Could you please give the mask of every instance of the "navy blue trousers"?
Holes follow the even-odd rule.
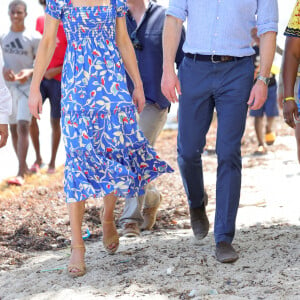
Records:
[[[178,158],[178,162],[185,190],[190,207],[194,208],[201,207],[203,200],[204,188],[202,162],[201,155],[206,142],[206,135],[210,126],[214,109],[216,108],[218,124],[216,143],[216,151],[218,160],[216,190],[216,207],[214,233],[216,243],[221,241],[232,242],[235,231],[235,224],[240,197],[241,181],[241,140],[244,132],[248,107],[247,103],[253,82],[254,67],[250,56],[236,61],[217,63],[198,61],[185,57],[179,69],[179,76],[182,94],[179,99]]]

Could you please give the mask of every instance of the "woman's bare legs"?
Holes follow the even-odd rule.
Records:
[[[82,232],[81,230],[83,218],[85,210],[85,201],[78,201],[80,202],[70,203],[69,202],[68,207],[71,229],[71,245],[76,248],[72,249],[70,260],[70,265],[74,265],[83,263],[84,261],[84,255],[85,251],[84,248],[78,248],[78,246],[83,246],[84,244],[82,237]],[[70,271],[75,273],[79,271],[77,268],[74,268]]]
[[[84,261],[84,256],[85,252],[84,248],[77,247],[85,244],[84,243],[82,237],[82,223],[85,210],[85,201],[80,201],[73,203],[69,203],[68,206],[71,230],[71,244],[74,248],[72,250],[70,260],[70,265],[82,264]],[[114,194],[110,194],[104,197],[104,209],[102,218],[103,222],[103,237],[108,237],[113,236],[117,234],[115,225],[114,220],[114,209],[117,198]],[[108,249],[113,249],[117,247],[119,243],[115,242],[108,245]],[[71,271],[75,273],[80,270],[74,267]]]
[[[103,230],[103,239],[105,245],[105,240],[108,241],[110,240],[110,237],[114,237],[118,235],[114,221],[114,211],[117,198],[113,193],[106,195],[103,200],[104,204],[103,214],[101,217],[102,226]],[[117,239],[113,239],[114,241],[108,244],[107,247],[110,251],[118,247],[118,244]]]

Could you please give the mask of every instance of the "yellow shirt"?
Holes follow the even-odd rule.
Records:
[[[296,4],[290,19],[288,24],[284,33],[284,35],[294,37],[299,37],[300,39],[300,0],[297,0]]]

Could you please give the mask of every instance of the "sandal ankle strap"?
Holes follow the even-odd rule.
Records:
[[[82,245],[73,245],[75,246],[71,245],[71,250],[76,249],[84,249],[85,251],[85,245],[84,244]]]
[[[108,220],[110,221],[102,220],[100,221],[103,223],[110,224],[116,222],[113,220]]]

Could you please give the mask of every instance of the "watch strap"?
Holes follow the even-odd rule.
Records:
[[[265,77],[261,75],[260,74],[257,78],[257,80],[261,80],[262,81],[268,86],[270,82],[270,78],[269,77]]]

